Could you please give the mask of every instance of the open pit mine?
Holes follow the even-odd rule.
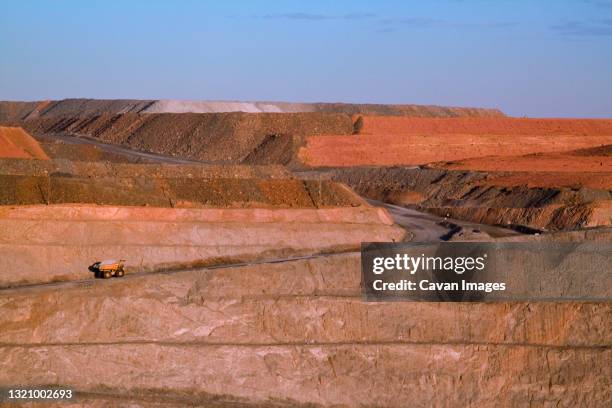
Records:
[[[45,406],[214,407],[601,406],[612,403],[612,303],[599,301],[470,303],[366,302],[361,291],[360,250],[361,242],[444,241],[612,241],[612,120],[532,119],[508,117],[498,110],[409,105],[301,104],[266,102],[208,102],[70,99],[32,102],[0,102],[0,386],[52,386],[73,389],[77,398],[68,405],[55,400]],[[97,280],[88,265],[108,259],[125,259],[125,277]]]

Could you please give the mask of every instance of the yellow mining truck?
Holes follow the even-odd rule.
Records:
[[[96,262],[89,267],[90,270],[94,272],[96,278],[102,278],[107,279],[113,277],[123,277],[125,273],[124,266],[125,260],[108,260]]]

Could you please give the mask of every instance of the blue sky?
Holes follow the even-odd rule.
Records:
[[[165,98],[206,100],[253,100],[402,103],[497,107],[514,116],[612,117],[612,0],[540,1],[536,0],[324,1],[67,1],[23,1],[3,0],[0,10],[0,100],[31,100],[73,97],[116,98]]]

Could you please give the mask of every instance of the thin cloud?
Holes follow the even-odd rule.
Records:
[[[513,21],[499,21],[497,22],[486,22],[464,23],[452,22],[446,23],[446,25],[455,27],[464,28],[496,29],[500,29],[516,27],[520,23]]]
[[[426,28],[445,27],[487,29],[498,29],[509,28],[519,25],[515,21],[472,22],[446,21],[445,20],[423,17],[381,17],[376,20],[374,30],[379,33],[387,33],[394,32],[402,28]],[[336,14],[313,13],[303,12],[291,12],[289,13],[279,13],[254,16],[254,18],[272,20],[283,20],[281,19],[308,21],[315,22],[319,21],[358,20],[373,20],[377,18],[377,15],[373,13],[358,13]]]
[[[413,17],[408,18],[388,18],[382,19],[378,22],[386,28],[390,28],[394,26],[405,26],[413,28],[426,28],[441,24],[441,20],[427,18]]]
[[[389,33],[397,31],[397,28],[391,27],[383,27],[385,28],[380,28],[375,30],[376,33],[383,34]]]
[[[570,21],[551,26],[552,29],[562,36],[571,37],[591,37],[612,36],[612,19],[603,19],[599,20],[577,21]]]
[[[612,8],[612,0],[584,0],[584,2],[592,5],[597,7],[606,8]]]
[[[265,19],[279,19],[302,20],[312,21],[335,20],[361,20],[374,18],[377,15],[370,13],[351,13],[338,15],[313,13],[297,12],[292,13],[266,14],[258,17]]]
[[[414,17],[412,18],[387,18],[379,20],[379,27],[377,32],[385,32],[396,31],[399,27],[418,28],[441,28],[445,27],[458,28],[495,29],[501,29],[515,27],[519,23],[511,21],[487,22],[463,22],[439,20],[440,19],[422,18]]]

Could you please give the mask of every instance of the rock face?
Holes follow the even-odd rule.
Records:
[[[534,119],[502,118],[421,118],[360,116],[358,135],[315,135],[307,137],[306,144],[299,149],[298,158],[304,164],[347,184],[366,197],[401,205],[409,205],[442,216],[480,223],[544,230],[564,230],[612,225],[612,161],[609,153],[612,142],[612,120]]]
[[[128,272],[139,272],[193,267],[201,264],[234,263],[264,258],[303,255],[358,248],[361,241],[400,241],[404,236],[404,230],[394,226],[384,210],[367,207],[356,208],[275,210],[271,209],[196,210],[131,208],[127,207],[97,207],[45,206],[2,210],[0,220],[0,287],[63,280],[91,279],[92,275],[87,268],[96,261],[108,259],[125,259]]]
[[[391,105],[308,104],[109,100],[73,100],[0,104],[0,122],[15,121],[33,131],[52,160],[0,159],[0,387],[57,385],[76,389],[77,398],[70,406],[171,407],[246,407],[607,406],[611,404],[612,350],[612,306],[610,302],[469,303],[365,302],[360,288],[360,242],[407,240],[412,234],[396,226],[385,210],[372,207],[338,180],[351,186],[361,195],[475,221],[540,229],[573,230],[553,234],[509,236],[504,241],[589,240],[610,241],[610,228],[581,228],[611,225],[609,154],[612,121],[511,120],[492,110]],[[100,144],[88,145],[70,135],[85,136],[107,143],[212,162],[168,165],[169,157],[151,160]],[[126,277],[96,281],[86,268],[96,260],[126,258]],[[347,167],[324,170],[317,168],[294,175],[289,169],[306,169],[297,161],[299,148],[317,165],[341,163]],[[453,231],[449,239],[473,240],[496,239],[477,228]],[[422,164],[417,167],[358,167],[378,160],[382,163]],[[412,117],[360,117],[350,115],[380,114]],[[529,275],[542,286],[542,275]],[[573,159],[578,173],[567,170]],[[395,156],[386,152],[400,146]]]
[[[516,183],[507,182],[517,175],[510,173],[499,173],[494,176],[485,172],[459,171],[429,168],[380,167],[334,169],[326,171],[325,176],[347,184],[364,197],[404,205],[413,205],[419,208],[442,216],[487,224],[507,226],[523,226],[541,230],[567,230],[586,227],[612,226],[611,195],[607,188],[600,188],[601,179],[591,177],[594,188],[570,184],[550,185],[550,173],[540,177],[523,173]],[[529,178],[535,186],[522,183]],[[538,180],[546,182],[539,185]]]
[[[90,116],[52,116],[29,120],[22,123],[35,134],[64,133],[93,137],[105,143],[120,144],[133,149],[205,161],[216,162],[257,164],[253,159],[262,155],[262,151],[274,152],[278,161],[274,164],[285,164],[292,159],[304,136],[310,134],[350,134],[354,130],[350,115],[335,113],[253,113],[232,112],[228,113],[182,113],[138,114],[134,113],[112,114],[107,113]],[[262,163],[271,164],[267,157],[262,157]]]
[[[211,180],[216,179],[293,179],[293,175],[284,166],[276,165],[223,165],[201,164],[193,165],[179,164],[134,164],[121,162],[99,161],[75,161],[55,158],[49,161],[13,160],[0,159],[0,167],[2,175],[25,176],[34,176],[59,175],[90,178],[98,177],[146,177],[154,179],[172,178],[203,179]]]
[[[45,204],[90,203],[102,205],[121,205],[190,208],[212,207],[217,208],[264,208],[268,207],[287,208],[306,208],[361,205],[360,199],[349,193],[345,187],[337,183],[326,181],[305,181],[294,179],[280,179],[264,180],[257,178],[175,178],[169,177],[151,178],[143,176],[129,177],[79,177],[59,173],[48,175],[37,176],[15,175],[0,175],[0,205],[30,205]]]
[[[0,384],[57,384],[72,387],[97,401],[158,397],[157,403],[196,404],[232,403],[293,406],[426,406],[443,402],[449,405],[507,406],[526,405],[602,406],[610,397],[607,383],[611,374],[612,356],[610,352],[612,307],[608,304],[574,303],[455,304],[419,303],[365,303],[360,296],[359,254],[341,254],[287,262],[129,277],[85,285],[65,284],[61,287],[18,289],[0,292]]]

